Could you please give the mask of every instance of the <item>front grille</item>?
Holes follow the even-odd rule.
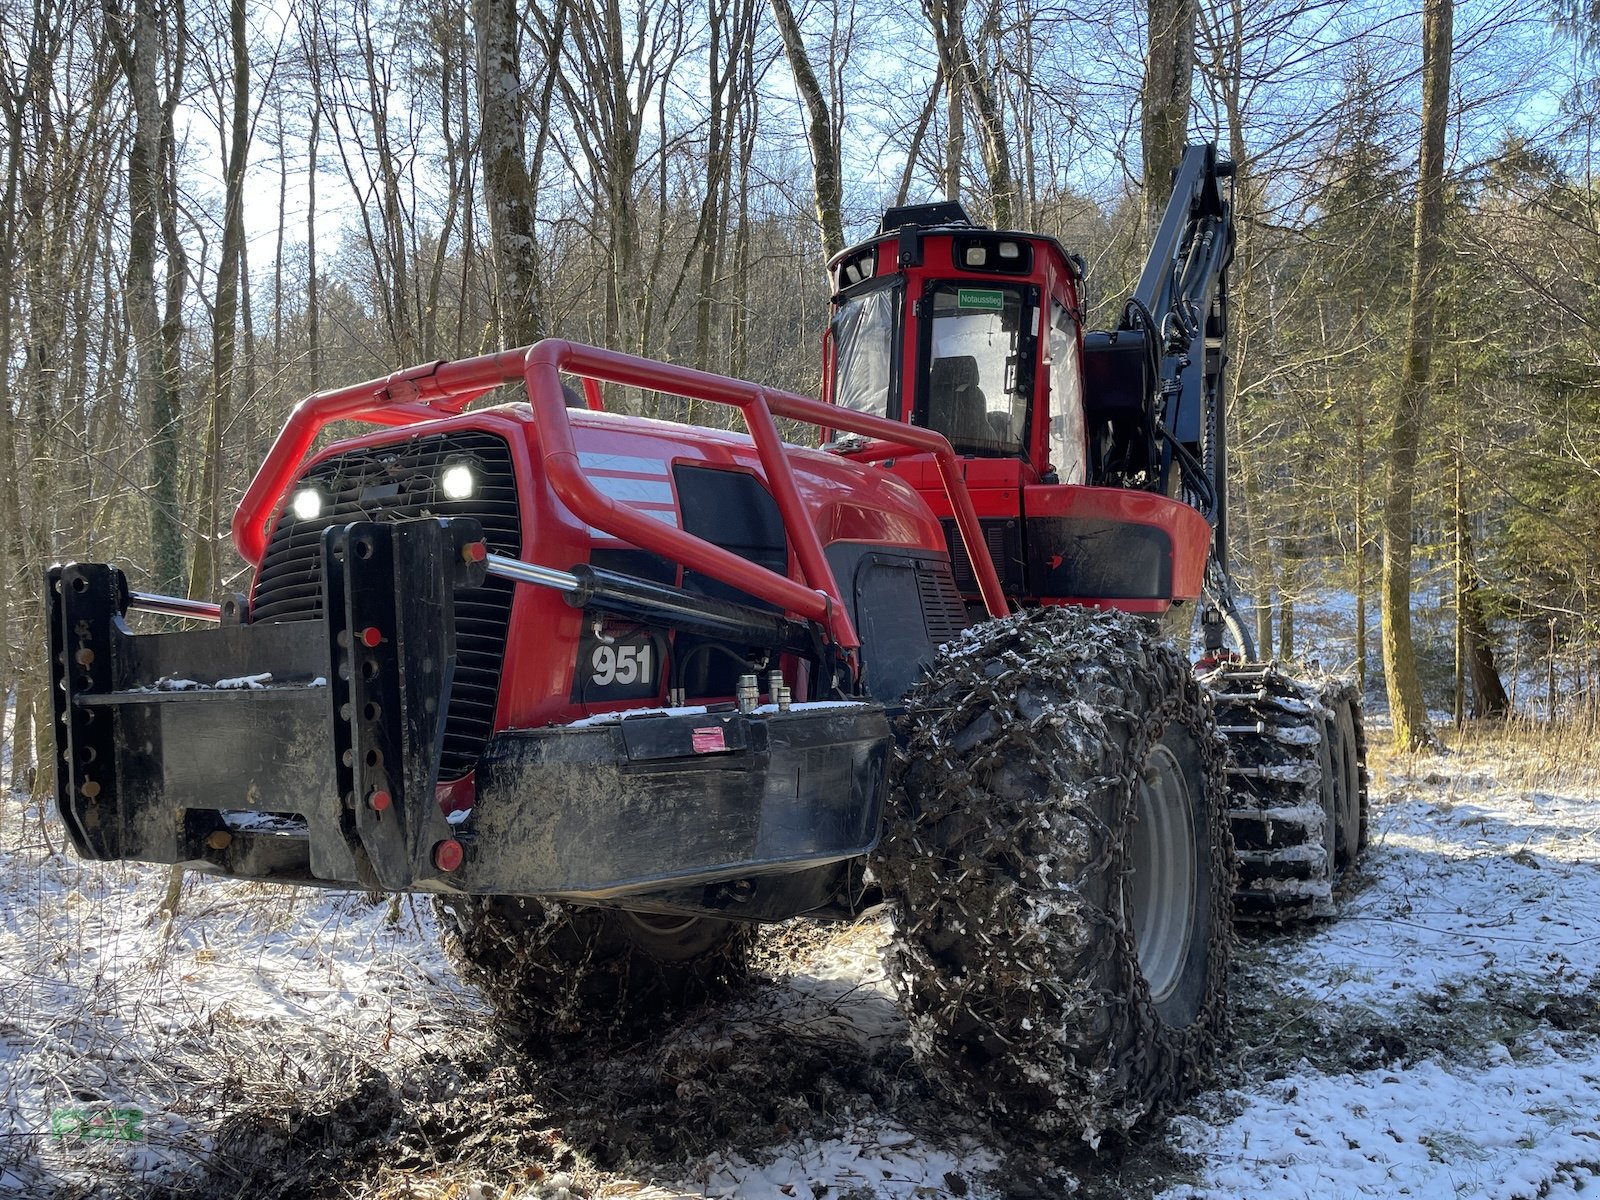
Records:
[[[325,460],[308,471],[292,492],[312,484],[323,490],[323,511],[313,520],[301,521],[287,505],[274,527],[256,579],[251,618],[255,623],[315,620],[322,618],[321,533],[328,527],[362,520],[395,521],[421,517],[470,517],[481,522],[491,552],[519,557],[521,540],[514,472],[508,443],[494,435],[468,430],[412,437],[405,441],[355,450]],[[483,587],[458,592],[455,597],[457,664],[448,705],[440,777],[455,780],[473,768],[492,730],[513,592],[512,582],[491,576]],[[473,497],[452,501],[439,492],[439,477],[447,465],[469,463],[477,480]]]

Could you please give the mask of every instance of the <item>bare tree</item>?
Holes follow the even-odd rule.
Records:
[[[1172,176],[1179,164],[1187,136],[1192,96],[1196,13],[1195,0],[1146,0],[1147,35],[1141,128],[1145,215],[1147,223],[1157,219],[1171,194]]]
[[[180,375],[183,304],[189,257],[179,230],[179,206],[173,114],[182,97],[188,35],[184,0],[134,0],[131,13],[112,2],[107,7],[106,28],[128,82],[135,122],[128,154],[129,231],[126,299],[138,362],[136,381],[150,447],[148,477],[150,532],[156,585],[174,593],[182,587],[184,556],[179,510]],[[165,258],[160,288],[155,275],[158,255]]]
[[[988,179],[994,225],[1005,228],[1015,224],[1017,191],[1009,141],[995,86],[976,60],[965,23],[966,0],[924,0],[923,6],[938,49],[941,74],[948,89],[949,148],[947,167],[947,192],[952,200],[959,199],[963,125],[962,104],[970,103],[978,119],[981,135],[980,152]],[[983,25],[990,30],[999,20],[998,3],[983,15]]]
[[[544,333],[538,234],[538,181],[549,134],[551,97],[556,72],[547,65],[537,89],[538,101],[531,109],[526,98],[530,89],[523,77],[518,0],[473,0],[472,8],[476,37],[479,138],[485,205],[488,210],[493,301],[501,340],[513,346],[537,341]],[[559,44],[566,24],[566,0],[558,0],[548,18],[552,43]],[[535,149],[531,166],[525,150],[526,130],[534,129]]]
[[[1444,165],[1451,71],[1453,0],[1426,0],[1423,15],[1423,97],[1411,288],[1404,360],[1390,425],[1387,475],[1384,498],[1381,573],[1383,658],[1396,749],[1413,751],[1434,741],[1417,667],[1411,622],[1411,582],[1416,468],[1425,410],[1430,391],[1444,211]]]
[[[5,168],[0,203],[0,465],[6,477],[0,483],[0,630],[5,638],[0,696],[15,688],[13,783],[25,781],[32,765],[36,792],[50,788],[50,702],[44,658],[45,632],[39,569],[95,526],[90,512],[96,488],[97,429],[105,430],[103,385],[116,374],[104,356],[117,353],[121,312],[114,299],[122,287],[111,278],[113,214],[122,204],[118,164],[125,147],[117,65],[90,13],[54,0],[35,0],[15,23],[0,27],[0,146]]]
[[[228,95],[223,164],[225,187],[223,227],[212,317],[212,364],[202,456],[198,532],[191,561],[189,595],[200,597],[214,597],[222,591],[217,540],[222,536],[221,474],[224,457],[222,433],[230,412],[233,389],[241,286],[248,286],[243,271],[244,241],[244,183],[250,143],[250,97],[251,71],[244,0],[229,0],[228,17],[229,76],[225,84]]]
[[[305,31],[307,57],[316,60],[317,102],[329,130],[347,185],[354,196],[369,271],[368,288],[380,312],[389,356],[407,362],[416,361],[421,351],[413,283],[414,214],[407,185],[417,152],[416,133],[392,107],[392,99],[403,96],[399,84],[400,66],[405,58],[397,13],[374,6],[370,0],[349,0],[347,6],[328,4],[313,9],[310,28]]]
[[[769,0],[795,83],[807,112],[807,141],[812,159],[815,207],[825,257],[830,258],[844,249],[842,174],[839,125],[813,67],[799,25],[787,0]]]
[[[681,0],[668,4],[627,7],[624,0],[602,0],[549,12],[536,4],[527,12],[573,127],[579,153],[561,147],[587,195],[593,218],[591,235],[604,261],[603,336],[610,345],[643,352],[651,336],[650,299],[655,274],[643,257],[638,206],[641,178],[665,151],[666,129],[660,115],[666,103],[666,91],[687,50],[687,13]],[[647,132],[656,136],[655,144],[647,146]]]

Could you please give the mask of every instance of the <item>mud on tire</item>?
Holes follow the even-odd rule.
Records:
[[[912,1045],[937,1079],[978,1104],[996,1121],[1097,1143],[1102,1132],[1124,1130],[1176,1100],[1202,1077],[1225,1029],[1234,868],[1226,821],[1223,748],[1189,665],[1134,617],[1074,609],[1044,609],[979,626],[909,695],[905,745],[897,755],[888,829],[874,868],[899,909],[888,967],[910,1017]]]
[[[661,1018],[701,1002],[746,974],[748,953],[756,937],[755,926],[706,918],[671,916],[578,906],[534,898],[451,896],[435,900],[446,949],[464,979],[480,989],[501,1016],[540,1033],[634,1033]]]

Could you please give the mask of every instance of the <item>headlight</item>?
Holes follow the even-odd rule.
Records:
[[[320,490],[314,487],[306,487],[295,493],[291,501],[291,508],[296,518],[301,521],[311,521],[316,519],[323,513],[324,499]]]
[[[473,469],[465,463],[456,463],[446,467],[439,478],[440,490],[447,499],[460,501],[471,498],[475,493],[477,481]]]

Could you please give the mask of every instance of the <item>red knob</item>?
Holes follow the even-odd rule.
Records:
[[[464,849],[461,843],[454,839],[446,839],[436,844],[433,850],[433,861],[436,868],[442,872],[452,872],[460,867],[464,859]]]

